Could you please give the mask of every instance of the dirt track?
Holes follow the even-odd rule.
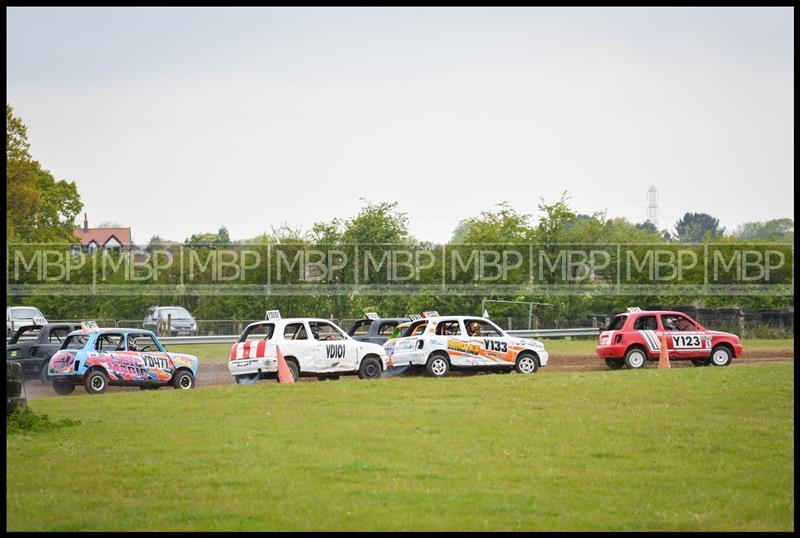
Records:
[[[594,355],[578,354],[560,354],[556,356],[551,356],[549,364],[540,370],[540,373],[563,371],[603,371],[608,370],[603,361]],[[766,364],[794,362],[794,350],[790,348],[769,350],[763,349],[747,352],[741,357],[734,359],[731,366],[754,366]],[[201,365],[196,386],[201,387],[229,384],[234,384],[234,380],[228,371],[226,363]],[[37,381],[30,381],[25,384],[28,399],[33,399],[56,396],[52,388]],[[671,361],[671,367],[693,367],[690,361]],[[108,391],[140,391],[135,387],[109,387]],[[81,396],[86,395],[85,389],[79,386],[71,396]],[[480,373],[467,373],[454,371],[451,375],[480,375]],[[300,378],[304,382],[308,381],[317,382],[316,377]],[[656,367],[657,362],[648,362],[646,367],[651,368]],[[277,381],[261,380],[260,383],[274,383]],[[344,378],[351,377],[355,379],[355,376],[343,376]]]

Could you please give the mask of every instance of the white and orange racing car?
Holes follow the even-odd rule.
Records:
[[[516,371],[523,374],[534,373],[547,364],[549,358],[543,344],[537,340],[517,338],[508,334],[491,321],[482,317],[458,316],[434,316],[412,322],[399,338],[391,339],[384,344],[387,354],[392,359],[393,367],[423,366],[431,377],[444,377],[451,368],[496,369],[505,372]]]

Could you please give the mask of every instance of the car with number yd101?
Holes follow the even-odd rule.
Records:
[[[7,360],[14,360],[19,362],[22,366],[25,379],[38,379],[44,383],[49,383],[47,376],[47,367],[49,360],[60,348],[70,333],[81,328],[80,323],[50,323],[42,325],[29,325],[20,327],[13,335],[7,344]]]
[[[142,389],[157,389],[165,385],[184,390],[194,388],[199,365],[198,358],[192,355],[167,352],[152,332],[140,329],[112,328],[99,328],[90,326],[69,334],[60,349],[53,355],[48,364],[48,378],[57,394],[70,394],[78,384],[82,384],[90,395],[104,392],[108,386],[138,386]]]
[[[452,368],[496,370],[507,373],[513,370],[525,374],[537,372],[539,368],[547,365],[549,357],[543,344],[537,340],[517,338],[510,335],[487,318],[467,316],[435,316],[413,321],[399,338],[388,340],[384,345],[395,367],[423,367],[431,377],[444,377]]]
[[[231,348],[228,366],[237,383],[253,382],[261,378],[272,379],[277,377],[277,360],[278,346],[295,381],[302,376],[315,376],[321,379],[338,379],[340,374],[357,373],[361,379],[377,379],[390,365],[384,348],[378,344],[357,341],[349,336],[339,327],[329,320],[314,318],[281,318],[276,315],[270,319],[250,324],[245,328],[238,341]]]
[[[648,360],[654,361],[659,359],[662,347],[662,338],[666,336],[667,352],[670,360],[689,360],[696,366],[728,366],[733,358],[741,356],[743,346],[738,336],[731,333],[709,330],[684,313],[673,311],[644,311],[632,306],[627,313],[617,314],[599,336],[596,351],[610,369],[630,368],[634,369],[643,368]]]

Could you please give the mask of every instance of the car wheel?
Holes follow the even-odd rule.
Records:
[[[52,385],[55,392],[60,395],[68,395],[72,393],[75,389],[75,385],[71,383],[67,383],[58,381],[53,381]]]
[[[535,356],[532,354],[523,352],[518,355],[516,360],[514,369],[518,373],[525,374],[536,373],[538,370],[538,363]]]
[[[286,363],[289,370],[292,376],[293,381],[296,382],[298,381],[300,372],[298,364],[292,359],[286,359]],[[280,376],[278,376],[278,382],[280,382]]]
[[[624,361],[625,366],[631,369],[635,369],[644,368],[647,358],[644,350],[638,347],[634,347],[629,349],[626,353]]]
[[[186,370],[181,370],[172,378],[172,384],[174,389],[187,390],[194,388],[195,384],[195,377],[190,371]]]
[[[605,362],[606,366],[610,369],[620,369],[624,367],[625,363],[624,359],[609,358],[605,358]]]
[[[51,384],[47,374],[48,372],[48,365],[44,364],[40,370],[39,375],[39,380],[42,384],[47,385]]]
[[[730,364],[732,357],[730,350],[724,346],[716,346],[712,351],[710,359],[711,364],[715,366],[726,366]]]
[[[92,394],[98,394],[102,393],[107,389],[108,383],[108,379],[105,373],[100,370],[92,370],[85,378],[84,383],[87,393]]]
[[[426,366],[426,371],[430,377],[444,377],[449,372],[449,362],[446,356],[440,353],[434,353],[428,360]]]
[[[382,370],[382,366],[379,360],[373,357],[368,357],[363,360],[359,368],[358,375],[360,379],[376,379],[381,377]]]
[[[691,359],[691,363],[695,366],[698,367],[702,367],[709,366],[711,361],[709,360],[711,359]]]

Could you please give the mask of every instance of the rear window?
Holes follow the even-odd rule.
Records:
[[[38,317],[44,317],[38,309],[34,308],[16,308],[11,310],[12,318],[17,319],[30,319]]]
[[[352,326],[348,334],[351,336],[362,336],[367,334],[372,323],[372,320],[367,319],[356,321]]]
[[[273,336],[275,324],[273,323],[261,323],[247,328],[239,341],[240,342],[256,340],[270,340]]]
[[[89,339],[89,336],[84,334],[79,334],[68,336],[66,340],[60,349],[83,349]]]
[[[378,334],[382,336],[390,336],[393,332],[398,323],[396,322],[385,322],[380,325],[378,329]]]
[[[621,315],[615,317],[609,325],[606,330],[620,330],[624,326],[627,315]]]
[[[30,327],[25,330],[21,332],[18,331],[12,338],[8,344],[13,344],[19,341],[25,341],[30,342],[30,341],[38,339],[41,331],[40,327],[36,326],[37,327]]]
[[[403,336],[414,336],[422,334],[424,332],[428,322],[427,320],[420,320],[413,323],[407,328],[403,334]]]

